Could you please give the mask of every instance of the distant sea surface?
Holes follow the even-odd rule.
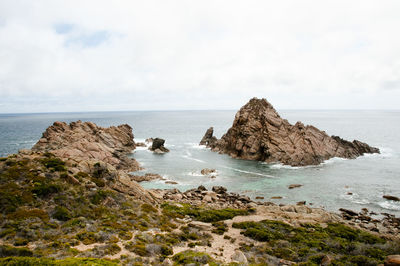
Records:
[[[384,212],[400,215],[400,202],[389,201],[382,198],[385,194],[400,197],[400,111],[355,111],[279,110],[280,115],[293,123],[297,121],[313,125],[331,135],[337,135],[348,140],[357,139],[381,149],[381,154],[368,155],[352,160],[334,158],[318,166],[300,167],[291,167],[283,165],[233,159],[228,156],[212,152],[198,144],[208,127],[213,126],[215,134],[218,138],[230,127],[234,119],[235,111],[165,111],[121,112],[65,113],[33,114],[0,114],[0,156],[16,153],[20,149],[32,147],[41,136],[43,131],[55,121],[69,122],[78,120],[91,121],[103,127],[127,123],[132,126],[136,141],[140,142],[150,137],[160,137],[166,139],[166,146],[171,152],[163,155],[153,154],[145,148],[139,147],[131,155],[146,169],[142,172],[159,173],[169,180],[177,181],[178,185],[169,185],[162,181],[145,182],[141,184],[147,188],[177,188],[183,191],[203,184],[208,188],[218,185],[226,186],[229,191],[246,194],[254,199],[258,195],[276,203],[294,203],[304,200],[316,207],[323,207],[328,210],[337,211],[339,207],[359,210],[367,208],[378,213]],[[215,168],[219,174],[213,179],[200,175],[202,168]],[[302,184],[302,187],[291,190],[287,189],[289,184]],[[282,196],[282,200],[269,199],[274,196]]]

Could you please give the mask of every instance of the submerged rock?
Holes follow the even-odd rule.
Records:
[[[396,201],[400,201],[400,198],[398,197],[393,196],[389,195],[385,195],[382,197],[388,200]]]
[[[253,98],[237,112],[232,126],[218,141],[213,135],[213,127],[209,128],[200,143],[210,148],[214,151],[224,153],[236,158],[269,162],[279,162],[288,165],[294,166],[317,165],[324,161],[333,157],[350,158],[355,158],[366,153],[379,153],[379,149],[370,146],[365,143],[355,140],[351,142],[344,140],[336,136],[330,136],[316,128],[309,125],[306,126],[299,122],[292,126],[286,119],[282,119],[270,103],[265,99],[261,99]]]
[[[298,184],[292,184],[288,186],[288,189],[292,189],[301,187],[302,186],[304,185]]]

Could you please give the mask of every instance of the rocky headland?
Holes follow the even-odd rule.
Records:
[[[324,132],[310,125],[305,126],[302,122],[298,122],[294,125],[290,124],[286,119],[281,118],[271,104],[265,99],[261,99],[253,98],[236,113],[232,127],[219,139],[213,136],[213,127],[208,129],[199,145],[205,145],[214,151],[230,155],[235,158],[263,161],[270,163],[280,163],[293,166],[317,165],[330,158],[336,157],[353,159],[366,153],[379,153],[379,149],[372,147],[367,144],[357,140],[351,142],[343,139],[337,136],[329,136]]]
[[[295,205],[278,205],[271,202],[255,201],[246,196],[230,192],[225,187],[215,186],[208,190],[204,185],[182,192],[176,189],[162,190],[158,189],[146,190],[136,182],[163,178],[158,174],[132,175],[130,171],[139,169],[139,163],[127,156],[135,147],[132,130],[128,125],[106,128],[102,128],[92,123],[78,121],[69,124],[56,122],[44,132],[43,136],[33,148],[0,159],[0,265],[7,265],[329,265],[377,265],[384,262],[388,265],[397,265],[398,258],[393,254],[400,254],[399,230],[400,220],[389,213],[380,218],[364,209],[360,212],[342,209],[340,214],[306,206],[305,201]],[[215,169],[203,169],[204,175],[214,173]]]

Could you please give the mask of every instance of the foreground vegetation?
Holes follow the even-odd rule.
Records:
[[[230,243],[238,245],[250,263],[264,265],[277,258],[292,261],[306,265],[319,265],[327,255],[332,259],[332,265],[376,265],[382,262],[388,254],[400,254],[400,244],[380,237],[339,224],[329,224],[326,228],[316,225],[305,225],[301,227],[292,227],[282,222],[272,221],[234,223],[232,227],[240,229],[247,240],[239,243],[229,235],[229,226],[224,222],[235,217],[252,214],[254,209],[212,209],[206,206],[196,206],[180,203],[165,203],[159,206],[138,201],[127,195],[112,189],[109,183],[114,177],[101,167],[100,163],[93,164],[91,172],[71,172],[65,162],[49,153],[31,156],[15,155],[0,159],[0,241],[0,265],[113,265],[118,264],[141,265],[158,265],[167,258],[177,265],[192,264],[199,265],[221,265],[214,255],[196,251],[199,248],[212,247],[214,237],[220,235]],[[187,224],[192,220],[211,223],[210,230],[204,230]],[[174,246],[186,250],[174,254]]]
[[[324,257],[330,257],[332,260],[332,265],[376,265],[383,262],[387,255],[400,253],[400,242],[389,241],[385,239],[360,230],[354,229],[344,225],[335,223],[328,224],[325,228],[318,225],[314,225],[308,224],[301,227],[293,227],[282,222],[276,221],[265,220],[260,222],[248,222],[234,223],[232,227],[242,229],[242,234],[252,239],[267,243],[263,245],[252,245],[242,244],[242,251],[252,251],[258,256],[265,253],[271,255],[291,261],[299,262],[302,265],[319,265]]]

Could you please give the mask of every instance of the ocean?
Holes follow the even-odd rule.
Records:
[[[202,185],[208,188],[219,185],[227,187],[229,191],[249,195],[252,199],[257,196],[276,203],[293,204],[299,201],[305,201],[315,207],[322,207],[331,211],[336,211],[340,208],[346,208],[358,211],[365,208],[378,213],[382,212],[400,215],[400,203],[383,199],[382,195],[391,195],[400,197],[400,111],[308,110],[278,110],[281,116],[293,123],[298,121],[315,126],[331,135],[337,135],[348,140],[357,139],[379,148],[382,154],[366,155],[353,160],[334,158],[318,166],[298,167],[289,167],[284,165],[234,159],[228,156],[212,152],[198,144],[205,132],[210,126],[214,126],[214,134],[219,138],[231,126],[236,111],[143,111],[121,112],[59,113],[27,114],[0,114],[0,156],[16,153],[19,149],[31,148],[41,136],[42,132],[55,121],[69,122],[78,120],[91,121],[104,127],[126,123],[132,126],[136,141],[141,142],[150,137],[159,137],[165,139],[170,152],[162,155],[154,154],[141,146],[131,154],[144,168],[143,172],[157,173],[178,184],[172,185],[160,180],[140,183],[147,188],[177,188],[182,191]],[[200,171],[205,168],[217,169],[217,178],[211,178],[201,175]],[[302,187],[291,190],[287,189],[289,184],[302,184]],[[270,199],[279,196],[283,199]]]

